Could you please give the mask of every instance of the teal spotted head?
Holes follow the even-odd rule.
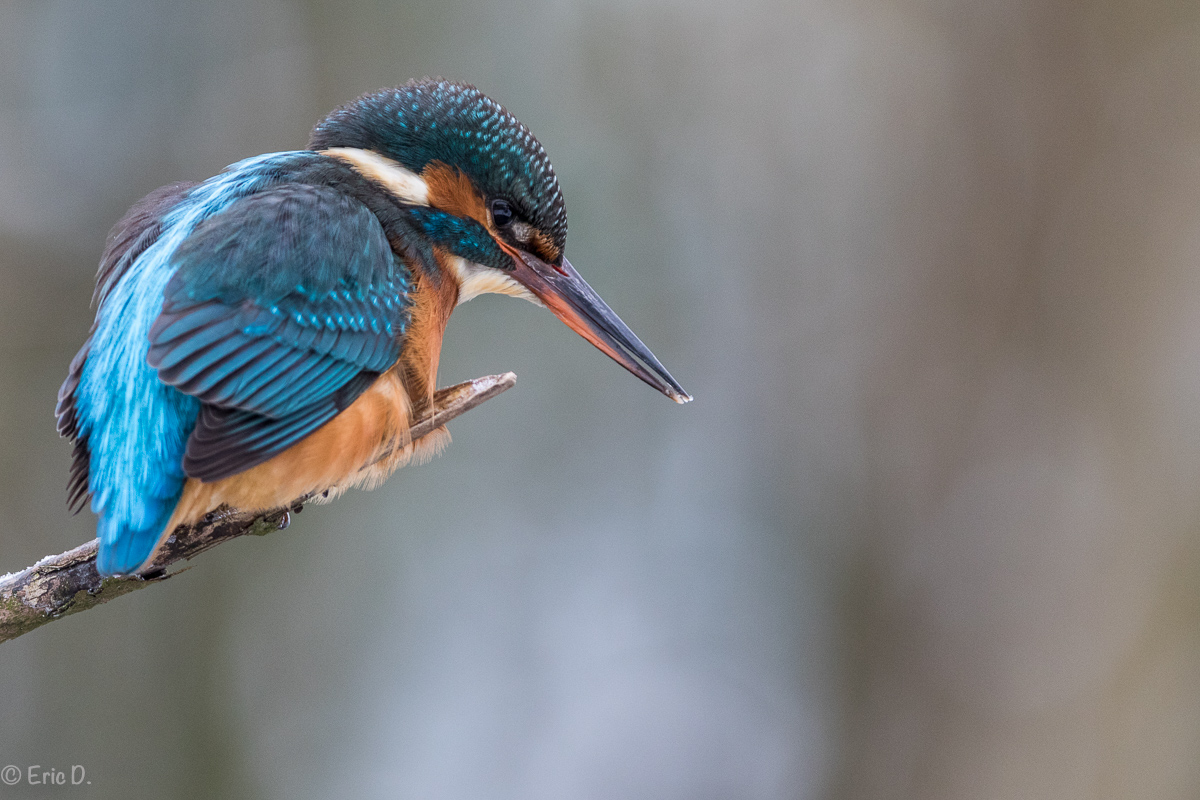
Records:
[[[442,80],[425,80],[367,94],[329,114],[313,131],[310,149],[355,149],[382,156],[424,180],[426,192],[416,181],[390,181],[390,185],[417,202],[429,205],[428,189],[441,196],[434,198],[455,211],[486,211],[501,233],[508,227],[513,245],[530,245],[548,260],[557,261],[565,247],[568,220],[558,180],[545,150],[528,129],[500,105],[474,87]],[[454,179],[454,172],[469,177],[470,187],[484,200],[483,208],[472,208],[474,199],[463,194],[467,187]]]
[[[364,95],[328,115],[313,131],[309,148],[347,160],[408,208],[429,239],[450,255],[448,267],[458,283],[458,302],[489,292],[520,296],[550,308],[566,324],[639,378],[680,403],[691,399],[657,359],[582,278],[565,257],[567,218],[562,192],[548,155],[533,134],[502,106],[472,86],[442,80],[428,79]]]

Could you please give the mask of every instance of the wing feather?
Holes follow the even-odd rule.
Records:
[[[150,331],[149,362],[164,382],[204,401],[183,462],[187,475],[206,481],[218,480],[262,463],[316,430],[345,408],[399,357],[402,336],[408,321],[410,275],[391,249],[380,222],[364,205],[331,188],[292,183],[244,198],[201,223],[175,253],[177,269],[165,291],[163,310]]]

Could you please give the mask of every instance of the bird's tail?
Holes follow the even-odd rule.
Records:
[[[144,515],[144,523],[139,525],[101,512],[98,524],[99,550],[97,557],[97,570],[101,576],[130,575],[142,569],[153,555],[174,509],[176,498],[157,505],[153,512]]]

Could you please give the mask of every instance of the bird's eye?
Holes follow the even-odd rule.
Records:
[[[511,205],[508,201],[501,199],[497,199],[492,201],[491,208],[492,216],[494,223],[497,227],[504,227],[512,222],[514,215]]]

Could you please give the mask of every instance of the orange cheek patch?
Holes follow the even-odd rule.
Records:
[[[435,161],[429,163],[422,172],[422,177],[428,187],[428,198],[431,206],[458,216],[472,218],[479,222],[491,232],[491,227],[482,197],[468,177],[456,168],[441,162]]]
[[[458,216],[476,220],[489,232],[499,247],[515,259],[521,259],[518,250],[504,240],[491,223],[483,197],[469,178],[458,169],[439,161],[433,161],[426,166],[420,175],[428,188],[428,200],[430,206]],[[547,262],[554,262],[560,257],[561,252],[548,234],[535,228],[532,237],[533,250]]]

